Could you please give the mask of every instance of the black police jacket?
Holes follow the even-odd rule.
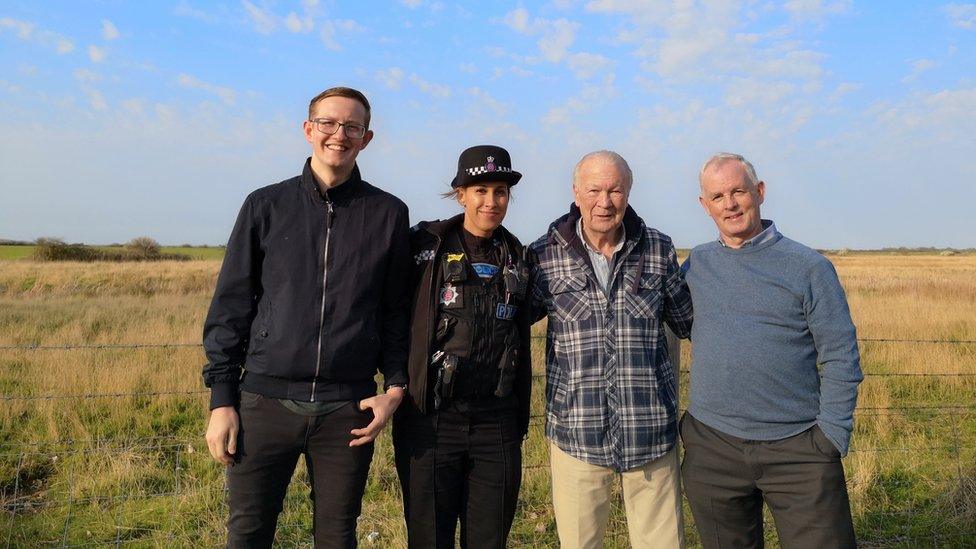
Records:
[[[374,375],[381,370],[387,385],[406,383],[409,310],[408,276],[410,269],[408,208],[402,201],[362,180],[357,166],[345,183],[320,194],[307,160],[302,175],[255,191],[246,198],[231,234],[204,329],[204,346],[209,363],[203,368],[204,383],[211,388],[211,408],[236,404],[239,388],[271,397],[308,401],[357,400],[376,393]]]
[[[441,248],[446,235],[451,231],[458,231],[463,221],[463,213],[447,220],[427,221],[420,223],[410,231],[410,251],[413,256],[411,317],[408,368],[409,381],[408,394],[401,406],[402,412],[408,412],[411,407],[423,413],[432,413],[432,397],[429,393],[431,386],[428,377],[441,285]],[[529,421],[532,377],[531,362],[531,329],[529,307],[519,307],[516,317],[520,338],[519,361],[516,371],[513,392],[518,400],[520,428],[523,436],[527,433]],[[523,245],[502,226],[496,229],[496,236],[505,239],[511,253],[522,255]]]

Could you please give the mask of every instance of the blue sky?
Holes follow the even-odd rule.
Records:
[[[250,0],[212,3],[180,0],[173,2],[3,2],[0,6],[0,238],[31,239],[45,235],[96,243],[120,242],[143,234],[169,244],[224,242],[245,194],[298,173],[309,149],[300,132],[309,99],[327,86],[347,85],[362,89],[372,101],[375,139],[359,158],[366,179],[406,200],[413,220],[452,216],[458,206],[438,197],[453,177],[458,153],[469,145],[491,143],[507,147],[523,176],[505,224],[526,241],[534,239],[570,205],[572,165],[586,152],[605,148],[621,152],[636,173],[631,203],[647,222],[687,247],[715,237],[715,227],[697,203],[697,170],[714,151],[734,151],[749,157],[768,186],[763,212],[787,235],[816,247],[976,246],[973,206],[976,146],[976,3],[942,2],[612,0],[492,3],[415,0],[368,2]]]

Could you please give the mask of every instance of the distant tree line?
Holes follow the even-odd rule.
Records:
[[[69,244],[58,238],[43,237],[35,241],[34,259],[42,261],[150,261],[161,260],[187,260],[192,259],[186,255],[162,252],[161,247],[157,241],[149,237],[138,237],[133,239],[121,246],[102,248],[73,243]]]

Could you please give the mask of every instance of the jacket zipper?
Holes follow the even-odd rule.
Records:
[[[420,391],[419,406],[422,411],[426,412],[427,379],[426,375],[429,369],[431,353],[430,350],[430,342],[432,338],[432,332],[430,328],[432,320],[437,311],[436,300],[439,300],[440,292],[440,288],[434,288],[435,273],[440,269],[440,251],[442,239],[437,235],[433,235],[435,239],[435,252],[430,271],[429,282],[429,287],[431,291],[428,297],[428,311],[425,328],[428,339],[425,351],[425,358],[424,379],[420,387]]]
[[[326,217],[326,235],[323,250],[323,263],[322,294],[320,312],[320,320],[318,338],[316,368],[311,387],[310,401],[315,403],[315,390],[317,381],[320,371],[322,355],[322,344],[324,325],[327,281],[328,269],[327,264],[332,221],[333,221],[333,204],[326,196],[326,206],[327,210]]]

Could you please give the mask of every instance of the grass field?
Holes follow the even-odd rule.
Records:
[[[131,543],[136,545],[213,546],[221,544],[225,511],[222,472],[209,458],[203,439],[206,398],[199,373],[205,357],[196,345],[219,265],[216,261],[136,263],[44,263],[0,260],[0,348],[0,416],[0,547]],[[845,461],[857,530],[863,546],[974,547],[976,536],[976,345],[872,340],[976,340],[976,257],[864,255],[832,256],[847,291],[860,338],[866,379],[862,385],[852,451]],[[526,466],[512,545],[556,546],[541,418],[536,417],[523,447]],[[360,526],[364,546],[400,547],[405,539],[388,432],[378,442]],[[278,537],[282,546],[308,545],[311,512],[301,468],[289,494]],[[621,509],[614,507],[607,547],[627,547],[626,532]],[[177,347],[111,348],[112,344],[188,343]],[[533,414],[542,413],[542,380],[536,380]],[[542,342],[535,342],[536,369],[542,369]],[[693,547],[697,541],[688,513],[687,536]],[[75,349],[57,347],[80,343],[104,347]],[[683,346],[683,364],[689,364],[688,345]],[[365,541],[371,531],[379,533],[376,541]],[[152,392],[155,396],[113,396]],[[767,537],[775,545],[775,533],[770,527]]]
[[[213,260],[222,258],[224,253],[224,249],[220,247],[196,247],[174,246],[164,246],[159,250],[164,254],[174,254],[186,256],[194,259]],[[35,246],[27,245],[0,245],[0,260],[13,260],[30,259],[33,257]],[[122,251],[124,247],[101,246],[94,246],[98,249],[108,251]]]

